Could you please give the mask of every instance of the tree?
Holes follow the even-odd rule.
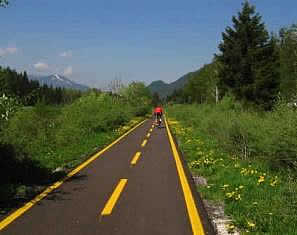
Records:
[[[9,3],[8,0],[0,0],[0,7],[6,7],[8,4]]]
[[[229,27],[222,34],[223,40],[219,45],[220,54],[216,56],[221,65],[219,71],[219,82],[220,90],[224,92],[229,91],[234,94],[237,99],[249,103],[255,103],[264,106],[265,109],[270,108],[272,102],[278,92],[278,86],[279,82],[276,44],[274,39],[270,38],[265,26],[261,21],[261,17],[259,13],[255,13],[255,8],[246,1],[243,5],[242,11],[238,13],[238,17],[232,16],[233,28]]]
[[[293,25],[288,28],[282,28],[279,33],[280,39],[280,70],[281,84],[281,88],[280,86],[282,96],[288,101],[292,101],[295,97],[297,93],[297,25]]]
[[[184,91],[184,95],[188,98],[184,99],[188,102],[205,103],[215,103],[216,101],[216,95],[217,89],[216,89],[218,81],[218,69],[219,63],[215,59],[212,63],[204,65],[204,66],[197,71],[190,74],[190,77],[188,82],[185,86]]]

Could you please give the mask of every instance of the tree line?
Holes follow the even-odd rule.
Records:
[[[175,91],[171,96],[167,97],[167,101],[171,101],[181,103],[214,103],[226,95],[230,95],[244,104],[255,106],[265,110],[270,110],[278,99],[280,97],[288,102],[296,102],[297,86],[297,25],[293,25],[280,29],[278,35],[273,33],[269,34],[265,26],[259,13],[256,13],[255,6],[251,5],[248,1],[244,1],[242,9],[237,16],[232,17],[232,27],[228,26],[222,34],[222,42],[218,45],[219,53],[215,54],[211,63],[205,65],[197,71],[190,74],[188,82],[186,86],[180,90]]]
[[[9,68],[2,68],[0,65],[0,94],[5,94],[6,96],[15,97],[22,105],[26,106],[30,106],[34,105],[39,102],[42,102],[46,104],[61,104],[70,103],[81,96],[82,92],[78,90],[72,90],[58,87],[56,88],[50,87],[46,84],[40,85],[38,81],[34,80],[30,80],[26,72],[19,73]]]

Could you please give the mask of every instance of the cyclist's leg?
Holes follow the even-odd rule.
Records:
[[[158,125],[160,126],[161,124],[161,113],[158,113],[157,116]]]

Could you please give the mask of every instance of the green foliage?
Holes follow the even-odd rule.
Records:
[[[242,233],[249,232],[255,234],[296,234],[297,214],[297,191],[296,170],[297,150],[296,141],[297,137],[296,118],[296,111],[283,103],[279,103],[273,111],[268,113],[245,112],[239,104],[235,104],[233,97],[225,97],[219,105],[177,105],[168,107],[167,114],[170,119],[169,123],[176,137],[192,173],[207,178],[207,187],[198,186],[203,198],[224,205],[225,213],[232,218],[231,227],[235,225]]]
[[[255,8],[246,1],[243,5],[243,10],[239,12],[238,17],[232,16],[233,28],[227,27],[225,32],[222,34],[223,38],[223,42],[219,46],[221,53],[216,57],[222,65],[219,70],[220,84],[220,88],[223,92],[230,91],[235,95],[236,99],[261,105],[266,109],[270,109],[277,94],[279,89],[279,76],[278,71],[279,63],[275,40],[269,38],[268,32],[266,31],[264,23],[261,22],[261,16],[255,13]]]
[[[142,116],[146,114],[150,111],[152,99],[152,96],[150,92],[149,88],[146,87],[144,83],[140,82],[133,82],[128,85],[128,86],[121,89],[120,94],[132,107],[136,116]]]
[[[20,102],[24,105],[28,106],[35,105],[36,103],[41,101],[47,104],[63,104],[70,103],[81,96],[81,91],[73,90],[67,90],[63,88],[53,88],[46,85],[41,86],[38,81],[29,80],[26,72],[22,73],[18,73],[10,68],[2,69],[0,66],[0,94],[4,93],[10,96],[17,97]]]
[[[265,160],[272,168],[283,169],[297,169],[297,130],[296,125],[297,121],[296,110],[282,103],[277,106],[274,111],[267,113],[260,113],[252,111],[247,111],[243,109],[241,105],[230,98],[224,98],[221,103],[215,106],[205,105],[180,107],[180,113],[175,110],[175,116],[179,119],[184,119],[191,126],[199,126],[200,131],[208,138],[213,139],[224,151],[237,156],[242,159],[251,160],[256,159]],[[185,114],[191,113],[190,116]]]
[[[213,61],[212,63],[205,65],[200,69],[196,72],[191,74],[190,78],[184,89],[184,94],[187,98],[185,99],[189,102],[204,103],[215,103],[216,101],[216,89],[218,81],[218,67],[219,65],[217,61]]]
[[[292,102],[296,98],[297,92],[297,35],[297,25],[293,25],[289,27],[280,29],[280,63],[281,85],[281,94],[287,101]]]
[[[5,94],[1,94],[3,95],[0,98],[0,128],[3,123],[8,121],[20,106],[19,103],[16,98],[11,97],[7,97]]]
[[[0,0],[0,7],[5,7],[9,4],[8,0]]]
[[[50,106],[42,102],[37,103],[35,106],[18,108],[14,114],[8,118],[0,133],[0,181],[1,185],[0,194],[0,199],[6,202],[3,206],[0,202],[0,209],[7,206],[7,200],[20,193],[24,193],[23,187],[25,187],[25,194],[30,196],[29,190],[32,185],[38,185],[46,183],[64,175],[63,173],[67,168],[71,168],[82,162],[91,153],[96,149],[100,148],[109,143],[144,117],[140,117],[134,120],[136,115],[140,115],[146,107],[142,108],[140,103],[136,107],[127,101],[127,98],[116,95],[95,91],[85,94],[71,104],[63,106]],[[128,88],[141,94],[142,86],[135,86]],[[59,175],[53,171],[59,167],[63,170]],[[152,103],[147,98],[143,99],[139,98],[138,101]]]

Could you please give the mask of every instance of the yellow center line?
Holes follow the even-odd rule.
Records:
[[[102,216],[106,215],[110,215],[111,214],[114,207],[118,199],[126,184],[128,180],[129,179],[121,179],[111,196],[105,206],[105,207],[101,213]]]
[[[154,130],[152,128],[148,131],[152,132]]]
[[[141,146],[144,147],[146,145],[147,141],[146,139],[142,142]]]
[[[131,165],[135,165],[141,154],[141,152],[137,152],[134,156],[131,162]]]
[[[66,177],[56,182],[50,186],[46,188],[43,192],[38,195],[33,199],[25,204],[25,205],[21,207],[1,221],[0,222],[0,231],[3,229],[23,214],[44,198],[50,193],[54,190],[61,186],[63,183],[92,162],[109,149],[138,127],[143,124],[146,120],[144,120],[125,133],[109,145],[91,157],[80,165],[70,172],[68,173]]]
[[[151,134],[149,132],[147,135],[147,138],[149,138]]]
[[[193,233],[195,235],[203,235],[205,234],[203,226],[201,220],[201,218],[196,207],[194,199],[188,182],[183,168],[182,163],[172,136],[167,123],[166,118],[165,121],[168,136],[171,146],[173,154],[175,160],[178,173],[181,184],[185,199],[187,209],[191,224]]]

